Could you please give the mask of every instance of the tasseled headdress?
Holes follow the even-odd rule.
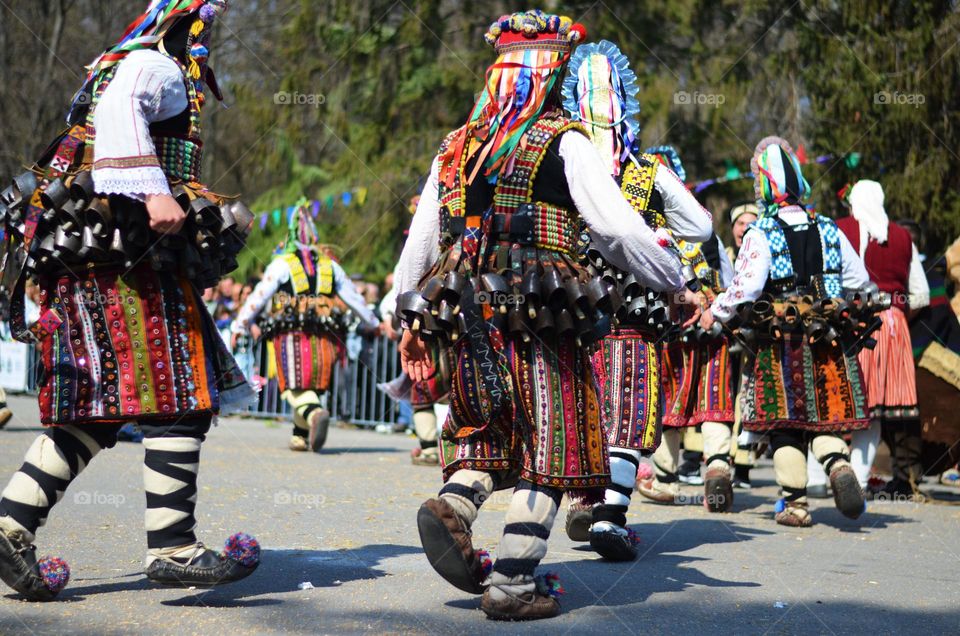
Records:
[[[751,169],[755,179],[755,191],[762,218],[776,215],[781,207],[799,205],[810,196],[810,186],[803,176],[799,161],[789,143],[780,137],[770,136],[760,141],[756,147],[751,163]]]
[[[281,254],[290,254],[299,253],[305,269],[309,275],[313,275],[315,271],[314,261],[316,256],[320,254],[319,236],[309,205],[303,198],[288,215],[288,233],[286,239],[278,247],[276,253]]]
[[[539,118],[575,43],[585,38],[585,28],[568,17],[546,14],[538,10],[503,16],[492,24],[485,36],[486,41],[494,47],[500,57],[487,69],[485,87],[474,106],[466,125],[440,159],[440,179],[451,188],[461,162],[479,154],[476,168],[466,181],[471,183],[481,168],[490,182],[494,184],[501,173],[508,173],[512,170],[511,160],[523,135]]]
[[[613,175],[619,175],[621,163],[627,160],[639,133],[639,124],[637,119],[640,109],[636,96],[638,89],[635,75],[629,67],[628,60],[613,43],[603,40],[579,47],[571,58],[569,71],[562,87],[564,106],[573,120],[583,122],[588,128],[592,140],[604,159],[608,161]]]
[[[220,96],[213,73],[207,66],[209,54],[209,41],[215,19],[226,11],[228,0],[152,0],[146,11],[129,25],[120,40],[101,54],[87,67],[88,71],[83,86],[74,97],[71,110],[70,120],[75,109],[84,103],[83,95],[93,93],[103,72],[117,64],[133,51],[158,48],[167,32],[181,19],[190,19],[191,14],[195,14],[190,30],[186,50],[187,71],[197,86],[198,95],[203,96],[202,84],[207,82],[219,100]]]

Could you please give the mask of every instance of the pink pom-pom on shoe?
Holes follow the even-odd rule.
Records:
[[[650,464],[645,463],[641,463],[638,468],[637,475],[637,479],[640,480],[652,479],[654,476],[654,472]]]
[[[251,567],[255,565],[259,562],[261,549],[259,543],[255,537],[245,533],[236,533],[227,539],[222,555],[226,558],[237,562],[246,567]]]
[[[70,569],[66,561],[58,557],[46,556],[38,560],[37,565],[41,579],[46,587],[53,593],[57,593],[67,586],[70,578]]]

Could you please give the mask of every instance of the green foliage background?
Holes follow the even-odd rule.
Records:
[[[862,160],[852,171],[841,160],[805,168],[821,211],[840,213],[836,191],[857,178],[876,178],[884,184],[889,215],[924,220],[935,242],[954,239],[960,232],[958,98],[960,18],[953,0],[801,0],[791,3],[745,0],[544,1],[539,8],[572,16],[587,25],[589,40],[612,39],[628,55],[641,83],[643,144],[671,143],[679,149],[691,181],[723,175],[730,163],[746,170],[753,147],[764,135],[779,134],[805,147],[808,155],[860,153]],[[346,268],[379,280],[394,266],[409,219],[408,201],[420,188],[442,135],[463,122],[494,55],[481,38],[489,23],[501,13],[528,8],[526,3],[505,1],[403,0],[235,0],[217,34],[212,61],[228,97],[229,109],[207,108],[205,173],[214,190],[242,195],[258,212],[290,204],[302,196],[321,199],[358,186],[369,188],[364,205],[339,206],[320,220],[324,240],[338,245]],[[17,105],[39,122],[40,135],[14,126],[0,160],[6,174],[38,150],[57,127],[57,108],[40,116],[29,110],[30,94],[69,97],[78,80],[51,62],[54,79],[31,91],[31,75],[45,51],[16,20],[0,20],[0,40],[23,38],[23,46],[0,46],[5,68],[24,70],[5,86],[0,112],[6,125],[18,120]],[[69,31],[56,45],[59,59],[90,60],[103,45],[103,29],[119,33],[118,16],[129,21],[144,3],[104,4],[104,0],[74,0],[65,11],[97,37]],[[700,198],[714,212],[720,233],[726,232],[725,212],[731,203],[752,197],[752,182],[742,179],[707,189]],[[255,234],[242,258],[240,276],[254,274],[284,233],[273,226]],[[9,4],[25,23],[47,28],[49,7],[65,3],[18,0]],[[277,104],[273,96],[280,91],[322,97],[319,105]],[[677,91],[722,98],[722,104],[697,106],[677,103]]]

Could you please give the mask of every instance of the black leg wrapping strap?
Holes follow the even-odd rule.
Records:
[[[519,576],[533,576],[535,570],[539,563],[539,559],[505,558],[498,558],[495,563],[493,571],[506,577],[512,578]]]
[[[542,493],[550,497],[554,502],[557,507],[559,507],[561,503],[564,492],[556,488],[537,484],[521,479],[516,486],[516,491],[527,490]]]
[[[627,506],[601,504],[596,506],[592,510],[592,518],[593,522],[598,522],[603,521],[613,523],[621,527],[626,527],[626,518]]]
[[[655,467],[657,470],[657,480],[665,484],[675,483],[679,481],[679,476],[677,472],[669,472],[654,462]]]
[[[541,524],[532,522],[516,522],[507,524],[504,527],[504,534],[511,534],[535,537],[545,541],[549,539],[550,531],[546,527]]]
[[[620,494],[628,498],[631,498],[634,489],[630,486],[624,486],[611,482],[606,488]]]
[[[80,470],[79,460],[83,460],[84,466],[89,463],[92,458],[92,454],[86,445],[73,435],[59,428],[45,430],[44,434],[48,436],[62,453],[69,467],[72,476],[76,476]],[[116,435],[116,431],[113,432],[114,439]]]
[[[482,505],[483,501],[479,491],[462,484],[450,482],[444,485],[440,491],[438,496],[449,495],[454,495],[465,499],[478,508]]]
[[[805,497],[807,493],[806,487],[802,488],[797,488],[785,486],[781,486],[784,494],[784,500],[788,502],[795,501],[802,497]]]
[[[624,460],[628,461],[632,464],[638,469],[639,467],[639,459],[632,455],[627,453],[620,452],[616,449],[610,449],[610,455],[611,459],[615,458]]]
[[[849,461],[849,455],[845,453],[835,452],[825,454],[822,458],[818,458],[824,465],[825,472],[829,475],[835,463],[840,460]]]
[[[705,462],[708,467],[713,461],[717,460],[722,461],[729,465],[731,464],[731,459],[729,454],[716,454],[707,458]]]
[[[425,450],[428,449],[437,448],[438,444],[437,440],[427,441],[423,440],[419,440],[420,445],[421,449]]]
[[[44,509],[44,517],[57,501],[57,491],[61,492],[65,491],[71,480],[61,479],[47,473],[30,463],[24,463],[18,472],[24,473],[35,481],[43,492],[47,499],[48,504]]]
[[[301,416],[306,421],[312,413],[320,408],[319,404],[309,404],[302,407],[302,411]]]
[[[197,474],[193,471],[172,464],[198,464],[200,455],[199,451],[164,451],[147,449],[144,461],[146,467],[168,478],[183,482],[184,486],[173,492],[165,494],[146,492],[146,504],[148,509],[164,508],[188,514],[184,518],[159,530],[151,530],[147,532],[148,547],[152,549],[185,545],[195,541],[193,529],[196,525],[194,514],[196,503],[190,500],[197,495]]]
[[[3,498],[0,502],[0,515],[5,516],[9,516],[26,529],[35,534],[40,525],[41,521],[49,514],[50,506],[42,507],[35,506]]]

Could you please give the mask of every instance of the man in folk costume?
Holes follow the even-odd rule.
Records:
[[[603,502],[592,507],[573,501],[568,511],[567,532],[574,540],[589,540],[593,549],[606,558],[619,561],[632,560],[637,556],[634,537],[626,527],[626,516],[641,457],[654,452],[660,440],[660,340],[668,323],[666,294],[650,293],[636,284],[637,278],[608,264],[590,250],[590,266],[609,279],[616,280],[624,305],[618,315],[618,325],[604,338],[592,361],[597,379],[601,421],[609,448],[612,484],[607,488]],[[710,214],[702,208],[675,173],[661,164],[653,154],[639,154],[636,147],[639,128],[636,78],[625,56],[609,40],[580,46],[572,57],[563,87],[564,106],[573,120],[582,122],[630,206],[650,227],[669,231],[674,237],[697,239],[710,229]],[[660,303],[659,315],[653,305]]]
[[[598,502],[609,482],[608,464],[587,344],[599,338],[597,325],[615,306],[609,288],[579,265],[577,253],[581,222],[588,227],[597,250],[620,268],[643,274],[642,283],[659,290],[681,290],[680,262],[658,244],[655,234],[628,205],[581,126],[561,115],[558,89],[572,46],[584,37],[584,28],[565,17],[530,11],[500,18],[485,36],[499,54],[466,125],[448,135],[432,168],[400,260],[398,312],[407,327],[400,344],[402,364],[415,382],[426,378],[433,368],[424,337],[452,344],[451,410],[441,438],[445,487],[418,512],[418,524],[426,555],[439,574],[462,590],[483,594],[481,608],[493,619],[531,619],[552,617],[560,611],[550,585],[538,586],[533,573],[546,552],[547,540],[564,491],[588,492]],[[497,559],[488,578],[469,535],[480,505],[494,490],[514,487]]]
[[[919,440],[919,414],[917,406],[916,374],[907,315],[928,305],[930,292],[919,255],[908,230],[890,222],[884,209],[884,193],[880,184],[871,180],[859,180],[849,192],[850,216],[838,220],[837,224],[864,262],[870,278],[882,291],[891,294],[892,306],[880,314],[883,325],[873,336],[877,343],[874,349],[864,349],[858,354],[866,385],[867,405],[871,420],[869,428],[854,432],[851,439],[851,462],[861,486],[866,488],[879,443],[882,427],[889,433],[912,433],[912,440]]]
[[[661,383],[664,396],[663,421],[663,440],[654,455],[654,475],[637,483],[638,492],[657,503],[673,504],[679,492],[679,466],[681,434],[699,425],[702,432],[703,453],[706,457],[707,470],[704,480],[706,508],[713,512],[725,512],[731,510],[733,501],[731,458],[732,425],[735,419],[729,344],[718,328],[708,333],[697,327],[690,327],[668,340],[663,346]],[[721,240],[713,233],[705,242],[678,241],[683,258],[692,264],[693,272],[709,302],[729,284],[734,272]],[[685,174],[678,155],[671,146],[648,149],[661,163],[680,175]]]
[[[748,229],[736,263],[734,280],[701,318],[700,325],[709,331],[717,320],[736,326],[745,312],[751,315],[744,320],[758,333],[745,365],[740,397],[745,430],[770,433],[777,480],[785,496],[777,504],[776,523],[791,526],[812,526],[806,495],[806,452],[808,444],[829,475],[837,508],[849,518],[858,518],[864,510],[864,496],[852,468],[842,433],[866,428],[868,421],[862,377],[853,347],[832,337],[836,330],[820,319],[814,320],[815,310],[839,315],[844,289],[859,290],[870,285],[862,260],[831,219],[810,213],[801,205],[811,191],[790,145],[783,138],[767,137],[758,144],[751,165],[762,217]],[[787,306],[782,312],[770,308]]]
[[[233,535],[222,554],[203,547],[194,534],[200,447],[215,415],[234,403],[244,406],[255,396],[219,336],[192,279],[215,285],[219,266],[229,269],[238,245],[215,256],[225,241],[237,240],[236,216],[199,182],[200,146],[198,122],[204,82],[216,87],[206,63],[214,21],[225,10],[225,1],[156,1],[129,27],[122,40],[95,60],[68,118],[71,128],[52,145],[35,167],[37,188],[24,186],[32,175],[22,175],[3,196],[7,211],[7,258],[4,285],[15,279],[11,319],[21,339],[34,335],[42,364],[39,398],[42,424],[51,427],[37,438],[0,498],[0,579],[31,600],[52,600],[67,581],[70,569],[57,557],[37,560],[32,540],[71,482],[100,450],[114,446],[119,428],[127,421],[137,421],[145,436],[144,481],[146,492],[147,578],[165,585],[207,587],[246,578],[259,564],[259,545],[248,535]],[[37,278],[41,289],[41,319],[27,331],[21,315],[23,283],[29,273]],[[105,227],[114,227],[112,240],[101,241]]]
[[[292,451],[320,451],[326,440],[331,415],[325,405],[335,366],[343,357],[350,308],[361,320],[360,329],[370,334],[379,331],[379,321],[342,268],[319,244],[316,228],[307,204],[297,205],[288,220],[288,236],[233,321],[231,331],[234,340],[248,333],[254,321],[258,321],[262,339],[271,342],[274,353],[281,396],[293,409],[293,432],[288,445]]]

